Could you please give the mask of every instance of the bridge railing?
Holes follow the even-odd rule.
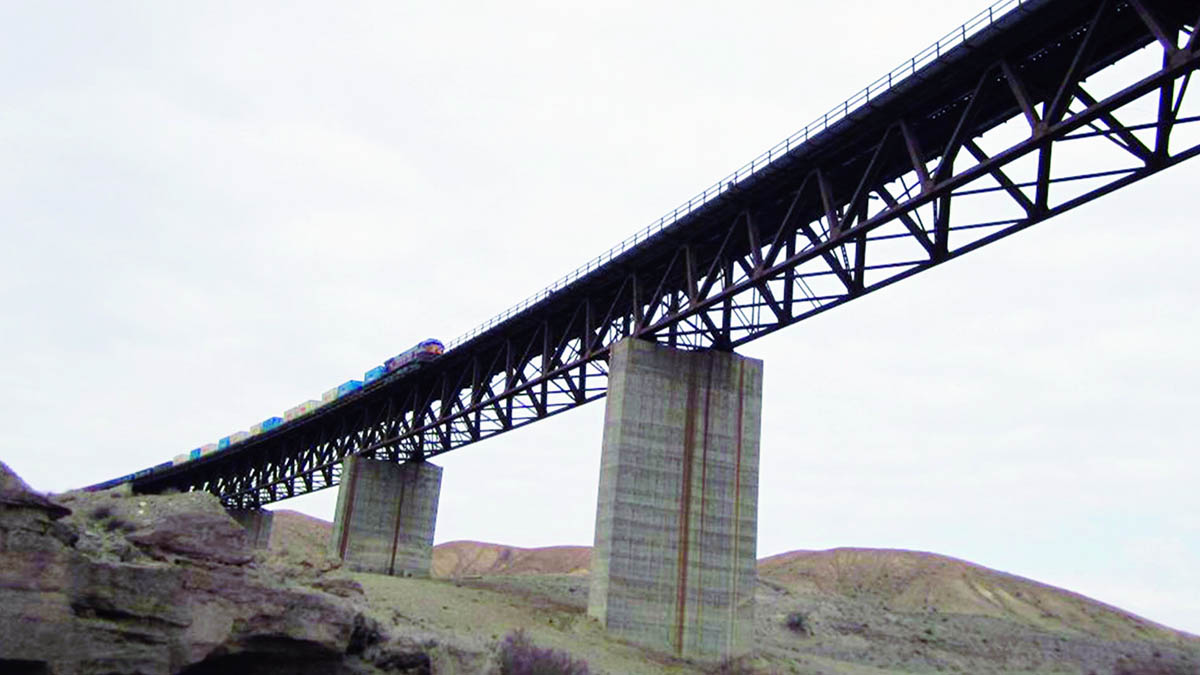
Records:
[[[829,127],[859,109],[955,47],[1029,0],[998,0],[991,5],[881,77],[738,169],[595,258],[556,281],[546,288],[447,343],[447,350],[460,345],[539,302],[676,222],[735,186],[741,181],[758,172]]]

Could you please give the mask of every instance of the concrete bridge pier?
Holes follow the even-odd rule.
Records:
[[[265,509],[228,509],[227,513],[247,531],[247,544],[251,549],[266,550],[269,545],[273,522],[273,512]]]
[[[342,559],[352,570],[399,576],[429,577],[432,563],[432,546],[441,482],[442,468],[427,462],[408,462],[400,464],[351,456],[344,460],[330,548],[330,554]]]
[[[640,340],[625,340],[612,347],[588,611],[614,636],[688,658],[713,659],[748,653],[753,647],[753,601],[756,578],[756,532],[762,380],[762,362],[725,352],[683,352]]]

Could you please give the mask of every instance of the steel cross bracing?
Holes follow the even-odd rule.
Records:
[[[343,457],[351,453],[395,461],[424,459],[536,421],[605,396],[609,346],[632,336],[684,349],[730,349],[967,253],[1161,171],[1200,153],[1200,119],[1184,107],[1191,75],[1200,65],[1200,2],[1137,0],[1088,2],[1031,1],[920,72],[908,87],[897,87],[762,171],[728,189],[718,200],[543,301],[449,351],[435,363],[248,443],[244,449],[194,462],[134,484],[138,490],[199,489],[215,492],[230,506],[251,507],[336,485]]]

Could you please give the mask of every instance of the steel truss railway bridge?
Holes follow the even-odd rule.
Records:
[[[387,379],[229,450],[135,480],[135,491],[208,490],[234,508],[253,508],[338,484],[343,459],[350,455],[401,462],[428,458],[514,429],[606,396],[609,349],[628,336],[689,350],[729,350],[916,274],[1135,183],[1200,153],[1200,117],[1185,114],[1190,78],[1200,64],[1200,0],[1002,0],[777,146],[570,276],[455,341],[441,358],[412,373]]]

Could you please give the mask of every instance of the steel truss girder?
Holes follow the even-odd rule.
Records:
[[[1181,116],[1181,104],[1200,58],[1194,23],[1200,3],[1186,10],[1192,23],[1173,22],[1150,0],[1101,1],[1085,23],[1072,32],[1055,69],[1045,51],[993,53],[964,94],[935,109],[910,111],[853,140],[856,154],[826,153],[781,175],[769,195],[732,191],[719,226],[664,233],[657,264],[630,266],[618,259],[588,288],[547,301],[542,311],[513,319],[355,405],[337,408],[250,451],[143,488],[203,489],[217,494],[230,506],[253,507],[336,485],[344,456],[354,454],[393,461],[423,460],[568,410],[606,395],[608,348],[628,336],[680,348],[729,350],[1004,238],[1195,156],[1200,144],[1173,143],[1172,131],[1197,120]],[[1161,55],[1160,65],[1118,91],[1096,99],[1081,80],[1108,63],[1090,64],[1110,34],[1133,25]],[[1088,143],[1115,148],[1121,161],[1107,170],[1080,173],[1065,157]],[[1157,95],[1154,118],[1140,124],[1128,121],[1130,103]],[[988,130],[1021,124],[1024,132],[989,150]],[[971,204],[981,196],[991,200],[985,214]]]

